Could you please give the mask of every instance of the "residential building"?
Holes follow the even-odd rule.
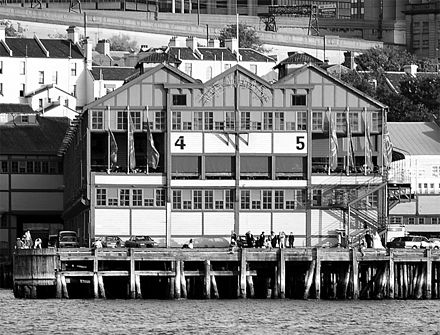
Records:
[[[161,64],[148,69],[132,80],[88,105],[67,134],[60,152],[64,156],[65,172],[64,220],[66,229],[78,231],[83,243],[90,243],[96,236],[117,235],[125,239],[132,235],[150,235],[164,246],[178,246],[192,238],[201,246],[227,245],[231,230],[243,234],[249,230],[255,234],[285,231],[295,235],[295,246],[336,245],[340,232],[346,232],[353,240],[366,226],[377,230],[384,226],[386,180],[383,171],[382,143],[385,117],[383,105],[312,65],[305,65],[274,83],[270,84],[242,66],[235,65],[204,83],[167,64]]]
[[[400,156],[401,159],[393,162],[390,167],[389,174],[389,181],[397,191],[399,187],[407,193],[414,194],[440,194],[440,127],[434,122],[389,122],[389,131],[391,140],[393,144],[393,151]]]
[[[63,210],[63,193],[64,187],[62,157],[56,156],[69,125],[69,119],[62,117],[43,117],[38,113],[34,112],[30,106],[25,104],[0,104],[0,263],[4,261],[10,261],[16,239],[22,237],[25,231],[30,230],[34,239],[40,237],[47,246],[48,234],[55,234],[64,227],[61,215]]]
[[[66,116],[73,118],[76,113],[76,109],[86,103],[85,69],[87,65],[79,44],[79,36],[75,27],[69,27],[68,32],[69,39],[41,39],[36,36],[32,38],[10,38],[5,36],[5,27],[0,25],[0,103],[29,104],[36,110],[45,114],[50,111],[50,115]]]

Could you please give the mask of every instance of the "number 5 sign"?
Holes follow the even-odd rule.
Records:
[[[293,133],[274,133],[274,153],[286,153],[303,154],[307,154],[307,133],[303,132],[297,132]]]
[[[201,133],[177,133],[171,132],[171,139],[170,144],[172,153],[202,153],[202,146],[203,142]]]

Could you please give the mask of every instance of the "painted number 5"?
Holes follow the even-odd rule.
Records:
[[[186,145],[184,142],[184,136],[179,136],[174,145],[178,147],[180,147],[181,150],[184,150],[184,148]]]
[[[299,150],[303,150],[305,147],[305,137],[303,136],[298,136],[296,140],[296,149]]]

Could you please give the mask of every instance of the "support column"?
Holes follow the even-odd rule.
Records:
[[[240,286],[239,284],[240,290],[240,297],[242,298],[246,298],[246,279],[247,267],[246,254],[247,252],[245,248],[241,248],[240,268]]]
[[[276,265],[275,264],[274,273],[274,283],[273,298],[279,298],[279,279],[280,279],[279,276],[278,266]]]
[[[64,298],[69,299],[69,295],[68,292],[66,279],[64,275],[65,274],[61,274],[61,283],[63,295]]]
[[[175,263],[176,274],[175,277],[175,298],[180,300],[181,296],[181,260],[176,260]]]
[[[315,280],[315,285],[316,299],[320,299],[321,278],[321,267],[320,252],[320,248],[316,248],[315,250],[316,254],[316,261]]]
[[[135,266],[134,253],[133,249],[130,249],[130,266],[129,281],[130,279],[129,288],[129,296],[131,299],[135,299],[136,298],[136,294],[135,275]]]
[[[99,294],[98,275],[98,253],[97,249],[94,250],[94,254],[93,273],[94,271],[93,280],[93,286],[94,298],[99,298]]]
[[[62,290],[61,275],[59,271],[57,271],[56,274],[56,298],[61,299],[62,297]]]
[[[180,265],[181,271],[180,269],[181,285],[181,297],[186,299],[188,294],[187,292],[186,277],[185,279],[184,268],[184,261],[182,260],[180,261]]]
[[[204,288],[205,289],[204,294],[205,299],[210,299],[211,297],[211,277],[210,273],[211,267],[210,260],[205,260],[204,265],[205,269],[205,273]]]
[[[394,252],[391,252],[389,260],[389,283],[388,298],[390,299],[394,299],[394,293],[395,289],[394,285],[395,281],[394,260]]]
[[[104,299],[106,299],[105,286],[104,288],[103,276],[98,274],[98,283],[100,296]]]
[[[284,248],[280,248],[280,252],[279,267],[280,287],[280,297],[281,299],[285,299],[286,295],[286,289],[285,274],[286,270],[285,263],[285,255]]]
[[[136,274],[135,277],[135,285],[136,295],[136,299],[142,299],[142,295],[140,279],[140,275]]]
[[[427,258],[426,277],[426,297],[427,299],[431,299],[432,297],[432,251],[431,249],[427,249],[426,252]]]
[[[357,253],[356,249],[351,249],[352,271],[353,294],[353,299],[356,300],[359,298],[359,270],[358,266]]]

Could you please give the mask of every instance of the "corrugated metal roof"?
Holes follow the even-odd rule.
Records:
[[[38,123],[35,125],[26,125],[0,126],[0,154],[50,154],[56,155],[64,137],[66,131],[69,124],[69,119],[64,117],[41,117],[37,116]]]
[[[399,150],[399,149],[406,153],[413,155],[440,155],[440,128],[435,122],[388,122],[388,127],[390,135],[391,141],[395,149]]]

